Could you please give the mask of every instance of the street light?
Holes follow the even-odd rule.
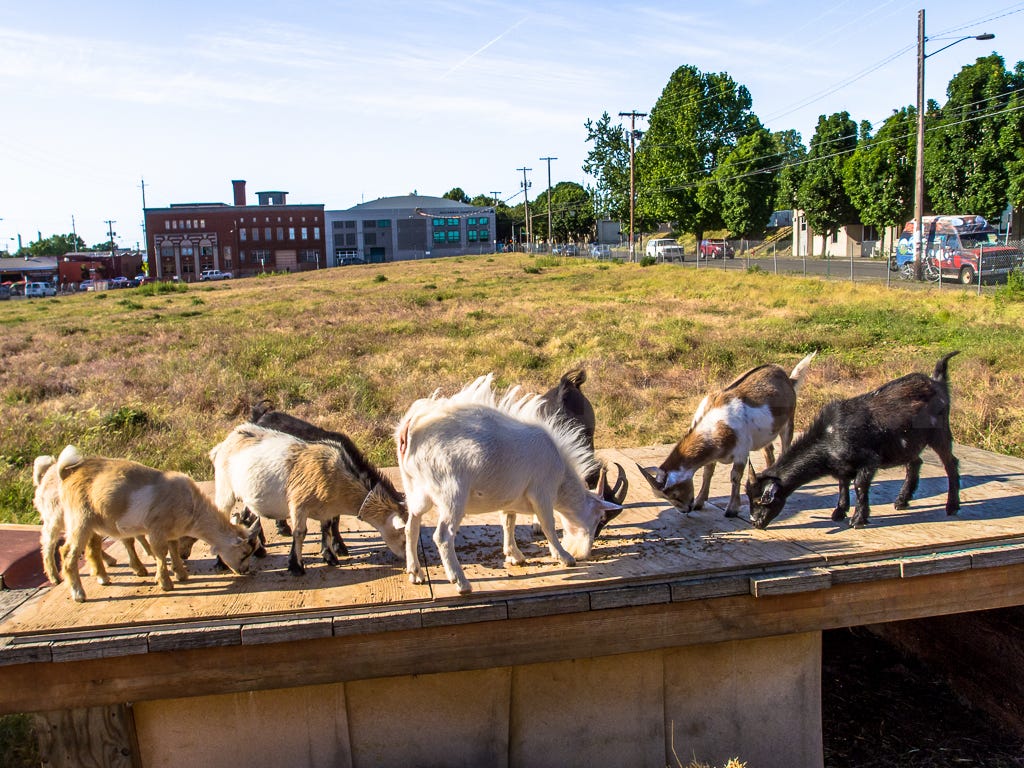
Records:
[[[924,124],[925,102],[924,90],[925,74],[925,59],[966,40],[992,40],[996,35],[989,33],[962,37],[953,41],[931,53],[925,54],[925,44],[928,39],[925,35],[925,10],[921,9],[918,16],[917,86],[917,129],[914,209],[916,242],[914,256],[915,278],[921,281],[924,250],[924,236],[922,229],[924,186],[924,163],[923,159],[924,143]]]

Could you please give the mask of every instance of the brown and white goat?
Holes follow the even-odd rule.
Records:
[[[806,369],[816,353],[811,353],[798,363],[789,375],[779,365],[769,364],[750,369],[723,389],[706,395],[698,407],[688,432],[676,445],[662,464],[654,471],[637,466],[653,488],[685,513],[702,508],[707,499],[716,462],[731,464],[731,492],[725,515],[733,518],[741,511],[740,485],[749,454],[763,448],[768,465],[774,463],[775,455],[772,441],[779,436],[782,452],[788,448],[792,440],[797,394]],[[693,478],[697,470],[704,467],[703,480],[699,494],[694,498]]]
[[[292,546],[288,569],[297,575],[303,574],[302,547],[309,518],[324,523],[340,515],[355,516],[366,521],[379,531],[389,549],[400,558],[404,553],[405,510],[402,499],[388,479],[366,462],[357,461],[341,442],[330,440],[307,442],[292,435],[248,423],[236,427],[224,440],[209,452],[215,471],[215,501],[221,512],[227,516],[239,499],[252,512],[271,519],[288,519],[292,532]],[[338,565],[338,560],[328,547],[324,553],[330,565]]]
[[[41,517],[41,554],[44,571],[51,583],[57,585],[61,579],[56,554],[59,541],[64,531],[64,517],[59,498],[59,477],[56,467],[57,459],[51,455],[44,455],[36,458],[33,465],[34,505]],[[134,545],[136,540],[132,537],[122,539],[132,571],[138,576],[147,576],[148,572],[140,560]],[[91,558],[101,557],[106,565],[115,565],[117,561],[102,548],[102,537],[93,534],[87,545],[92,551]],[[147,553],[151,554],[148,543],[144,537],[139,537],[139,542]]]
[[[255,546],[256,530],[230,524],[191,478],[179,472],[165,472],[128,460],[99,457],[84,457],[70,444],[61,453],[56,466],[59,483],[59,501],[63,511],[67,543],[62,551],[64,572],[75,600],[82,603],[86,598],[78,569],[78,559],[92,536],[101,535],[120,538],[146,535],[156,562],[157,580],[163,590],[173,589],[166,560],[169,554],[174,572],[180,582],[189,578],[176,542],[185,537],[194,537],[210,543],[211,549],[235,573],[245,573]],[[109,584],[103,561],[89,548],[86,553],[93,572],[100,584]]]
[[[516,513],[535,515],[548,542],[551,556],[567,567],[589,555],[596,535],[622,508],[589,493],[583,479],[593,466],[593,457],[576,432],[561,420],[544,417],[542,400],[535,396],[520,397],[516,388],[497,401],[492,388],[493,376],[481,377],[451,398],[420,399],[413,403],[397,427],[395,437],[399,465],[408,507],[406,531],[406,569],[413,584],[424,583],[426,576],[419,563],[418,542],[422,516],[436,506],[438,520],[434,538],[447,576],[463,595],[472,590],[454,551],[455,537],[464,515],[503,511],[506,559],[525,560],[514,543],[514,521]],[[555,535],[555,509],[563,522],[564,546]]]

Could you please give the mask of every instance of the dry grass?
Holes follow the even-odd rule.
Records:
[[[120,456],[210,479],[207,451],[262,398],[332,429],[346,431],[378,464],[394,464],[392,428],[411,401],[440,387],[450,392],[481,373],[495,371],[500,384],[546,390],[569,367],[584,366],[590,375],[585,390],[598,410],[598,447],[644,445],[677,440],[707,387],[725,383],[750,366],[773,361],[790,367],[810,350],[820,350],[806,380],[797,419],[800,427],[830,398],[853,395],[909,371],[931,371],[940,354],[952,349],[964,350],[950,365],[954,394],[954,434],[960,442],[1024,457],[1024,347],[1019,340],[1024,305],[952,290],[922,292],[763,274],[543,259],[511,254],[354,267],[190,287],[187,291],[148,294],[142,289],[0,304],[0,519],[32,522],[30,466],[36,454],[58,452],[71,441],[87,452]]]

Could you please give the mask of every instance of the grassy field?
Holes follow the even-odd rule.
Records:
[[[584,388],[598,413],[597,447],[644,445],[678,440],[702,394],[754,365],[775,361],[789,368],[810,350],[819,352],[806,377],[797,414],[798,428],[805,425],[828,399],[856,394],[911,371],[929,371],[947,350],[963,350],[949,365],[953,391],[953,431],[958,442],[1024,457],[1024,302],[1012,290],[984,296],[950,290],[913,290],[739,271],[696,270],[509,254],[354,267],[190,286],[158,286],[55,298],[0,302],[0,521],[33,522],[31,468],[34,457],[74,443],[86,453],[128,457],[157,467],[179,469],[203,480],[213,477],[207,453],[261,399],[351,436],[378,465],[395,464],[392,430],[410,403],[440,387],[449,393],[480,374],[494,371],[500,384],[546,390],[568,369],[583,366],[590,376]]]

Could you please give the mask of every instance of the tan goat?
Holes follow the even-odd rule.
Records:
[[[83,602],[85,597],[78,568],[78,559],[92,535],[98,534],[119,538],[145,535],[149,541],[156,564],[158,582],[163,590],[173,589],[166,561],[169,554],[177,580],[186,581],[188,576],[176,541],[185,537],[195,537],[209,543],[212,551],[235,573],[247,572],[258,531],[230,524],[192,479],[182,473],[161,471],[129,460],[82,456],[74,446],[68,445],[60,455],[56,467],[59,478],[59,498],[64,514],[67,541],[63,569],[75,601]],[[92,571],[101,585],[109,582],[102,559],[89,547],[87,554]]]

